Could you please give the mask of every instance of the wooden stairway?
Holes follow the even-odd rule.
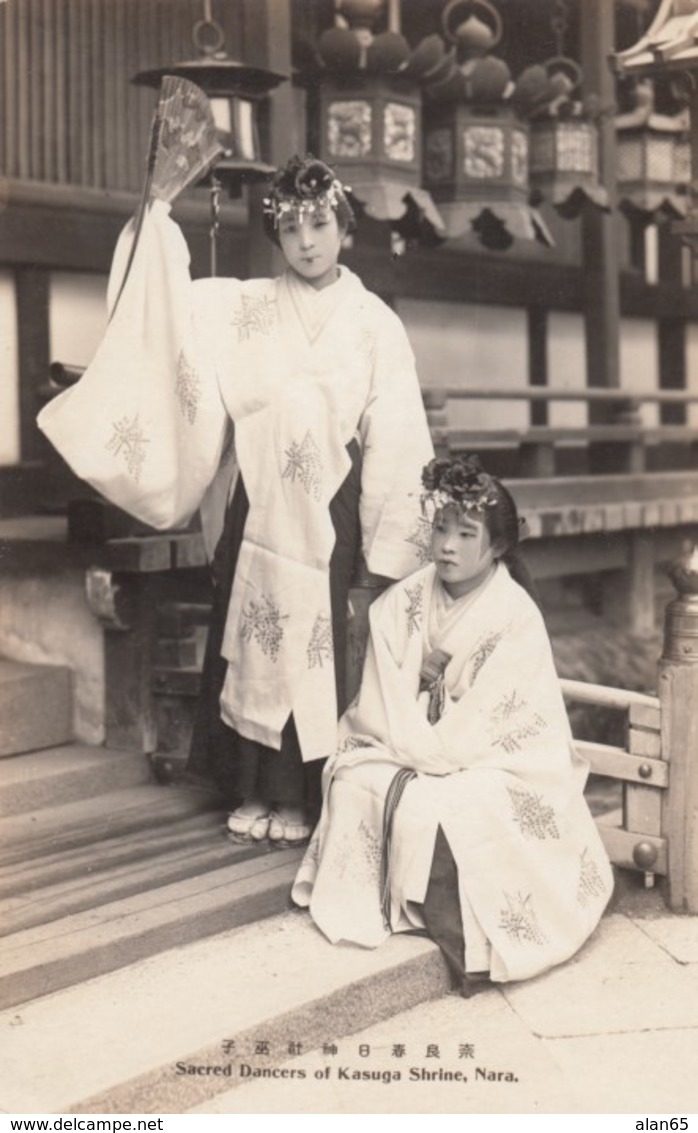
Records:
[[[45,727],[40,737],[54,746],[26,753],[24,737],[13,754],[0,760],[0,1010],[43,996],[168,949],[285,910],[291,883],[301,852],[232,845],[225,836],[224,815],[219,796],[198,787],[158,785],[146,756],[62,741],[66,734]],[[54,717],[66,723],[60,697],[70,695],[70,685],[62,676],[51,686],[52,673],[34,674],[24,665],[18,678],[24,687],[20,713],[13,719],[41,717],[50,684]],[[12,734],[26,737],[30,728],[13,725]],[[40,696],[32,701],[29,684]],[[3,714],[0,731],[7,733]],[[8,692],[5,707],[13,702]]]

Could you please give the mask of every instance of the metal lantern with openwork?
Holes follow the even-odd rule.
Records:
[[[318,66],[303,76],[316,96],[310,105],[318,155],[335,169],[339,178],[349,184],[354,198],[364,212],[373,219],[392,222],[393,227],[415,237],[425,226],[437,237],[444,227],[429,195],[421,189],[421,73],[432,66],[433,50],[412,51],[401,33],[391,29],[375,34],[373,29],[385,15],[385,0],[345,0],[337,6],[339,17],[345,25],[328,29],[320,36],[316,50]],[[407,233],[407,221],[414,220],[414,231]]]
[[[577,217],[587,203],[608,211],[609,206],[607,190],[599,183],[598,133],[591,111],[579,98],[582,81],[581,69],[575,61],[565,56],[558,55],[541,64],[526,69],[517,80],[514,98],[521,113],[528,118],[530,127],[530,185],[532,203],[548,201],[564,219]]]
[[[420,147],[421,99],[415,85],[399,77],[355,75],[345,81],[335,78],[322,84],[320,97],[321,157],[334,167],[341,178],[348,181],[355,196],[365,204],[368,213],[378,219],[392,219],[396,210],[403,211],[402,202],[406,192],[420,186]]]
[[[685,110],[675,115],[658,114],[655,110],[655,91],[652,79],[642,78],[636,82],[633,92],[633,109],[616,117],[617,145],[617,176],[620,207],[629,213],[639,215],[648,220],[669,216],[676,219],[686,215],[691,172],[688,112]]]
[[[242,184],[266,179],[275,168],[263,160],[260,147],[257,111],[260,101],[288,77],[266,69],[248,65],[230,57],[224,50],[225,35],[222,28],[212,17],[211,0],[203,0],[203,18],[194,25],[192,36],[198,57],[140,73],[133,78],[133,82],[158,88],[164,75],[172,75],[185,78],[196,84],[209,98],[224,153],[215,165],[215,178],[224,183],[231,195],[239,194]]]
[[[505,250],[517,238],[553,243],[541,217],[529,204],[529,129],[511,100],[515,89],[506,63],[490,53],[502,37],[502,21],[497,11],[485,0],[450,0],[442,15],[444,38],[454,46],[440,75],[425,79],[425,186],[430,190],[444,218],[448,235],[453,238],[474,232],[486,247]]]
[[[616,121],[619,149],[624,151],[620,176],[622,196],[626,207],[639,208],[646,217],[663,213],[686,218],[677,220],[673,228],[694,246],[698,243],[698,206],[692,181],[692,169],[698,166],[698,86],[695,73],[698,69],[698,8],[692,0],[662,0],[652,22],[636,43],[612,58],[619,77],[636,79],[635,106],[631,112]],[[656,115],[653,79],[688,74],[687,98],[690,108],[677,116]]]

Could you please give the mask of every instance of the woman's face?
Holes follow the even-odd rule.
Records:
[[[281,216],[279,223],[279,242],[288,265],[300,276],[318,290],[330,285],[337,277],[337,262],[343,237],[334,209],[329,207],[302,211],[299,215],[292,211]]]
[[[454,505],[445,508],[436,513],[432,528],[432,554],[437,573],[445,588],[452,597],[461,597],[480,583],[484,579],[494,562],[495,557],[488,530],[481,520]]]

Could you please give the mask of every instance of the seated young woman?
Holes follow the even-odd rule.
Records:
[[[477,458],[435,459],[423,470],[423,512],[432,522],[432,563],[390,588],[371,606],[369,642],[360,692],[340,721],[339,746],[324,772],[322,814],[294,884],[293,896],[330,940],[376,947],[392,932],[423,930],[438,943],[466,991],[475,977],[507,982],[533,976],[572,957],[594,930],[613,889],[610,865],[583,795],[588,767],[575,750],[543,619],[517,551],[521,524],[507,488],[481,470]]]

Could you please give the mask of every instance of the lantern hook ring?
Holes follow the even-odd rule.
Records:
[[[211,0],[203,0],[203,18],[195,23],[192,32],[192,39],[195,47],[201,54],[206,56],[215,54],[223,48],[225,40],[225,34],[221,25],[213,18]]]
[[[571,81],[570,94],[577,93],[581,87],[583,79],[583,74],[582,69],[578,62],[567,56],[559,54],[546,60],[543,65],[549,78],[559,72]]]
[[[461,20],[467,19],[471,15],[481,14],[492,31],[492,41],[488,48],[493,48],[500,42],[503,32],[503,25],[501,16],[494,6],[487,0],[451,0],[444,9],[442,15],[442,27],[445,38],[451,43],[458,44],[458,38],[456,32],[452,27],[452,17],[454,12],[460,9],[464,12]]]

